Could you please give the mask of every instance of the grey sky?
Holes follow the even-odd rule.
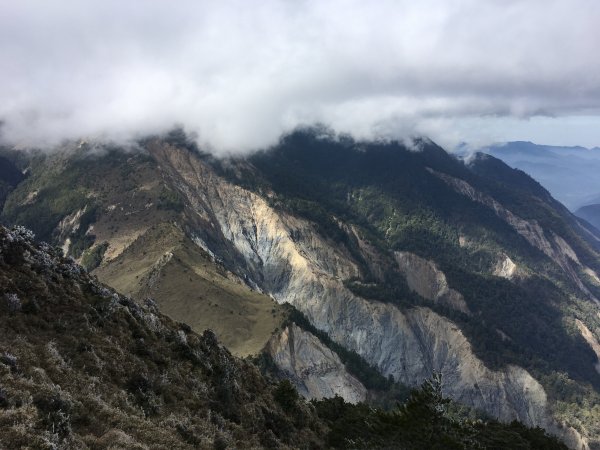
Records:
[[[200,142],[220,151],[240,151],[270,145],[281,133],[301,124],[322,122],[360,137],[425,134],[448,146],[464,140],[480,143],[513,139],[530,139],[549,144],[600,146],[600,2],[596,0],[376,0],[253,0],[238,1],[66,0],[0,0],[0,115],[3,139],[25,145],[50,145],[62,139],[82,137],[124,139],[164,130],[178,124],[198,134]]]

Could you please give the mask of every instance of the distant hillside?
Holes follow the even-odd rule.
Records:
[[[582,206],[593,203],[600,195],[600,148],[589,149],[582,147],[564,147],[540,145],[529,142],[522,142],[518,141],[494,145],[479,150],[501,159],[510,166],[524,171],[542,184],[557,199],[573,211]]]
[[[578,216],[586,220],[600,230],[600,204],[593,204],[585,206],[578,209],[575,213]]]

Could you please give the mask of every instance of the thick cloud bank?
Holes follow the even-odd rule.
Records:
[[[86,137],[124,139],[165,130],[179,124],[196,133],[200,142],[220,151],[241,151],[270,145],[281,133],[301,124],[320,122],[359,137],[398,136],[418,133],[460,139],[455,126],[462,118],[469,120],[483,116],[521,118],[536,116],[596,116],[600,115],[600,59],[597,55],[600,38],[600,2],[596,0],[377,0],[263,0],[215,1],[89,0],[0,0],[0,114],[2,138],[23,145],[49,145],[65,138]]]

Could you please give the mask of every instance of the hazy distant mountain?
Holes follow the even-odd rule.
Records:
[[[578,209],[575,213],[578,216],[586,220],[600,230],[600,204],[597,203],[593,204],[587,205]]]
[[[529,142],[519,141],[493,145],[480,150],[502,160],[510,166],[524,171],[542,184],[557,199],[573,211],[588,204],[597,203],[600,196],[600,148],[596,147],[591,149],[577,146],[571,147],[566,147],[539,145]]]

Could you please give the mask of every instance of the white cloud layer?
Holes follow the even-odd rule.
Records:
[[[546,116],[594,118],[600,116],[600,1],[596,0],[349,0],[179,0],[175,1],[143,0],[0,0],[0,116],[3,139],[24,145],[51,145],[63,139],[86,137],[123,140],[145,134],[165,131],[177,124],[197,134],[200,143],[222,152],[235,152],[268,146],[283,133],[300,124],[321,122],[361,138],[426,134],[447,144],[469,137],[465,123]],[[485,141],[485,131],[472,134]]]

